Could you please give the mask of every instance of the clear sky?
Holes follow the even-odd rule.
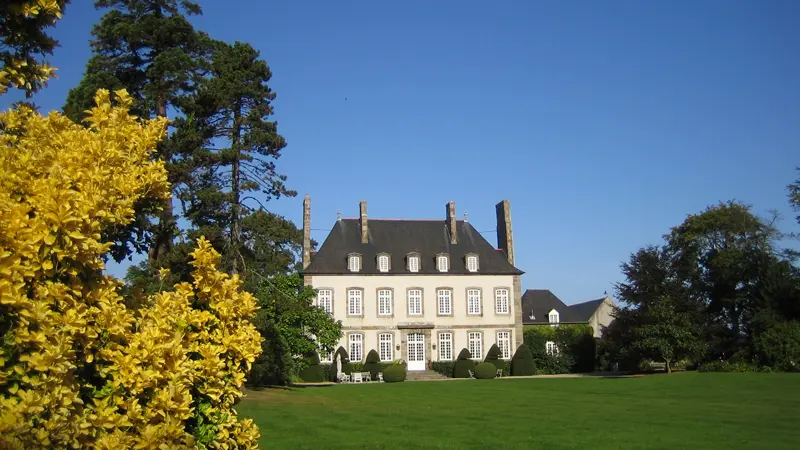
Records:
[[[662,235],[689,215],[721,200],[736,199],[752,205],[760,215],[774,208],[784,213],[783,228],[794,228],[794,213],[788,208],[785,186],[797,177],[794,168],[800,164],[800,2],[790,0],[748,1],[475,1],[296,1],[217,0],[200,2],[205,14],[192,22],[218,39],[247,41],[260,50],[273,71],[276,117],[288,145],[278,165],[299,197],[272,202],[273,210],[301,224],[303,195],[311,194],[313,238],[323,241],[340,208],[345,217],[356,217],[360,199],[367,200],[370,218],[445,218],[445,202],[455,200],[459,219],[466,210],[472,224],[496,245],[494,205],[503,198],[511,201],[517,266],[524,271],[523,288],[548,288],[568,304],[599,297],[621,279],[619,264],[642,245],[659,242]],[[62,44],[50,61],[59,69],[59,78],[33,99],[45,111],[62,107],[67,91],[78,83],[89,55],[90,29],[100,16],[88,0],[74,0],[54,32]],[[0,98],[2,108],[20,96],[9,94]]]

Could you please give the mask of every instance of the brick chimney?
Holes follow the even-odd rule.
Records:
[[[367,208],[367,203],[365,199],[360,202],[360,223],[361,239],[361,243],[369,243],[368,229]]]
[[[311,236],[310,238],[311,230],[311,204],[310,195],[306,194],[303,204],[303,257],[302,255],[303,263],[303,269],[307,268],[310,263],[311,255]]]
[[[512,265],[514,265],[514,258],[513,237],[511,221],[510,202],[507,200],[503,200],[496,205],[497,232],[498,248],[503,250],[505,252],[508,262]]]
[[[449,201],[446,206],[446,217],[450,240],[450,244],[456,244],[457,242],[456,214],[455,209],[455,201]]]

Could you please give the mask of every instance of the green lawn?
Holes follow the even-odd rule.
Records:
[[[557,449],[562,448],[671,448],[733,449],[737,448],[800,449],[800,374],[679,373],[635,378],[523,379],[475,380],[337,386],[283,390],[273,389],[251,392],[238,408],[242,415],[253,418],[260,427],[262,448],[527,448]]]

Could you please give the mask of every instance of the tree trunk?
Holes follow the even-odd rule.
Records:
[[[148,256],[151,263],[156,261],[162,256],[168,252],[171,247],[174,233],[173,226],[173,212],[172,197],[164,200],[162,210],[159,214],[159,222],[153,237],[153,242],[149,251]],[[167,103],[162,96],[159,96],[156,102],[156,115],[160,117],[167,117]],[[165,162],[169,162],[169,155],[162,154],[161,157]]]
[[[240,115],[240,106],[237,104],[234,110],[232,144],[233,155],[232,168],[232,182],[231,189],[232,197],[231,220],[231,243],[233,260],[232,263],[232,273],[236,275],[239,271],[239,263],[241,240],[241,229],[240,218],[241,214],[240,197],[240,136],[241,132]]]
[[[667,373],[670,374],[671,372],[670,360],[666,358],[665,359],[665,368]]]

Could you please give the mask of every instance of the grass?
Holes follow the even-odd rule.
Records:
[[[241,415],[253,418],[261,429],[261,448],[531,448],[562,449],[701,448],[705,449],[766,448],[770,449],[797,448],[800,417],[800,374],[678,373],[634,378],[521,379],[388,383],[365,385],[342,385],[324,388],[274,389],[251,392],[238,408]]]

